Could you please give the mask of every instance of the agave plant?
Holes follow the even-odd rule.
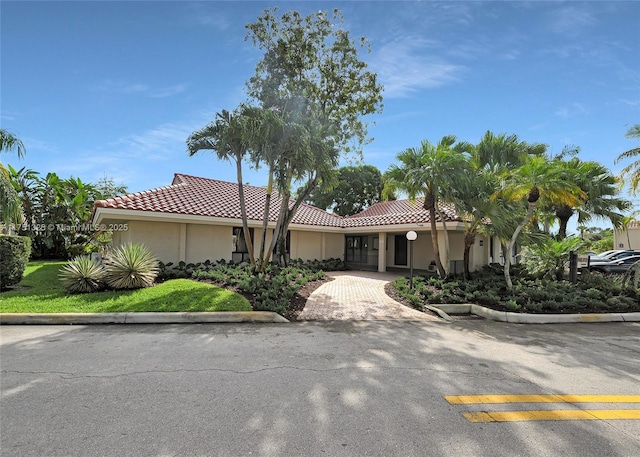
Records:
[[[99,291],[105,288],[105,278],[106,272],[103,266],[95,262],[88,256],[78,256],[62,267],[59,276],[62,283],[66,290],[71,293],[87,293]]]
[[[107,273],[106,280],[108,285],[115,289],[137,289],[152,286],[155,279],[159,272],[159,262],[144,245],[129,243],[114,250],[105,262]]]

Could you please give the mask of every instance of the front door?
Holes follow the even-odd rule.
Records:
[[[405,235],[396,235],[394,245],[394,265],[402,265],[407,266],[407,240]]]
[[[363,236],[346,236],[346,253],[345,258],[347,263],[363,263]]]

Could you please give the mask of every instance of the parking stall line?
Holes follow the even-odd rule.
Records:
[[[463,413],[464,417],[471,422],[506,422],[529,421],[552,421],[575,420],[636,420],[640,419],[640,410],[534,410],[530,411],[507,411],[485,412],[467,412]]]
[[[640,403],[640,395],[574,395],[552,394],[523,394],[519,395],[507,394],[494,394],[490,395],[475,395],[445,396],[446,401],[452,404],[493,404],[516,403]]]

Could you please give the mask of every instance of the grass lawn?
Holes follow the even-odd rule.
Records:
[[[62,286],[58,278],[59,269],[67,262],[36,261],[29,263],[25,271],[24,277],[20,285],[26,288],[0,293],[0,313],[40,313],[149,312],[252,311],[251,305],[244,297],[234,292],[208,284],[185,279],[170,280],[149,288],[130,291],[108,291],[89,294],[68,294]]]

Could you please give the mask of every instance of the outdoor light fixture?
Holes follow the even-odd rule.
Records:
[[[414,231],[409,231],[406,235],[407,240],[409,240],[410,244],[410,289],[413,290],[413,243],[417,238],[417,233]]]

